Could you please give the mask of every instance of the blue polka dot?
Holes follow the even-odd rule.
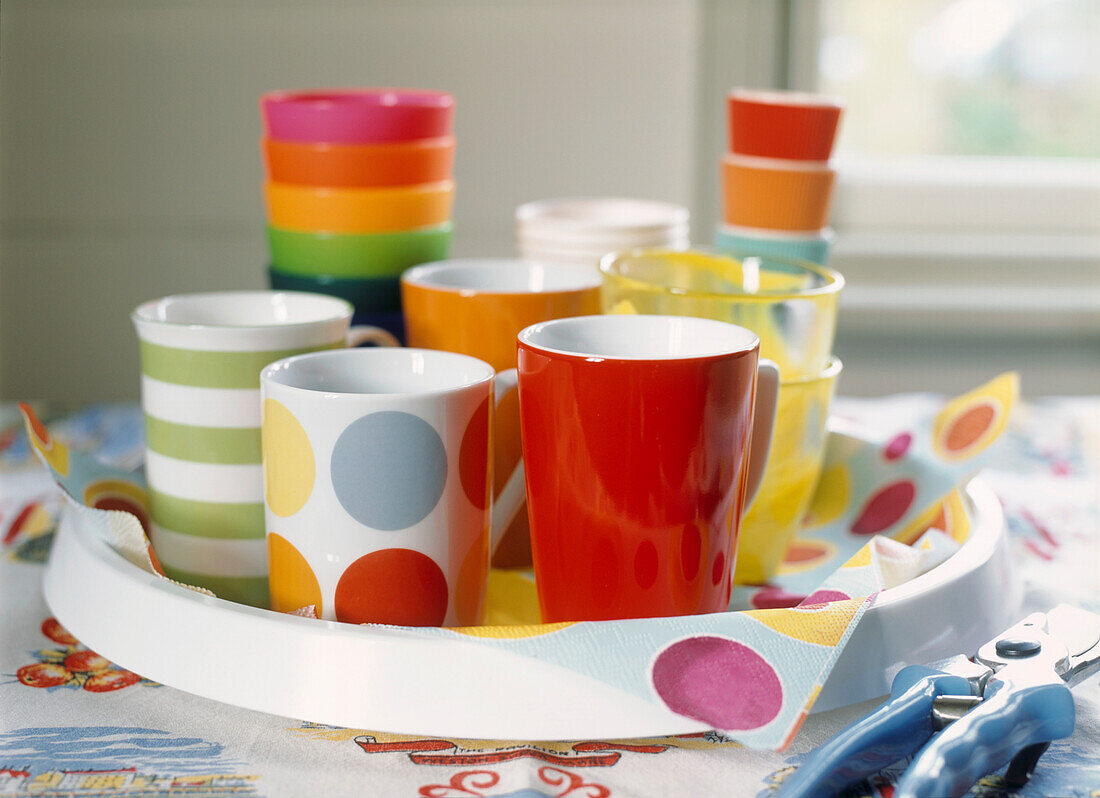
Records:
[[[334,447],[331,460],[331,477],[336,496],[349,515],[364,525],[380,530],[401,530],[418,523],[432,511],[442,494],[446,480],[447,468],[445,447],[435,429],[421,418],[405,412],[382,411],[357,419],[342,432]]]

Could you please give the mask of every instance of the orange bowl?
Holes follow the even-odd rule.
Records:
[[[722,162],[722,186],[724,205],[724,222],[729,225],[770,230],[801,231],[817,231],[827,226],[835,171],[827,166],[800,164],[796,162],[726,156]]]
[[[369,144],[350,144],[284,141],[262,138],[261,145],[269,179],[278,183],[333,187],[380,187],[401,186],[444,181],[452,176],[455,147],[454,137],[447,136],[440,138]]]

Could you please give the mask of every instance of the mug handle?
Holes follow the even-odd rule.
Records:
[[[756,496],[767,464],[776,414],[779,386],[779,369],[773,361],[761,358],[758,363],[754,418],[750,441],[745,503],[746,512]]]
[[[347,347],[356,347],[366,343],[373,343],[378,346],[389,347],[401,347],[400,342],[389,332],[379,327],[368,325],[353,325],[348,330],[345,343]]]
[[[514,519],[525,498],[525,473],[522,457],[492,505],[491,516],[490,556],[494,553],[504,534]],[[497,373],[494,379],[495,402],[494,409],[498,407],[503,398],[518,387],[518,371],[514,367]]]

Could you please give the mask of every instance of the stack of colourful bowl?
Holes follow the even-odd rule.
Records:
[[[452,233],[454,139],[452,133],[454,97],[439,91],[392,89],[365,89],[268,93],[260,99],[265,134],[262,143],[267,179],[264,187],[271,258],[269,274],[271,288],[329,294],[350,301],[356,309],[356,322],[380,326],[402,337],[399,276],[408,266],[448,258]]]
[[[714,241],[719,249],[733,255],[774,255],[799,258],[825,265],[834,236],[827,221],[836,172],[828,165],[843,107],[837,100],[819,95],[794,92],[734,90],[728,95],[729,151],[723,158],[721,168],[724,213]]]
[[[622,198],[578,198],[535,201],[519,206],[515,213],[517,244],[520,257],[530,261],[584,263],[595,267],[606,253],[645,247],[659,247],[669,249],[687,249],[690,239],[689,212],[686,208],[668,203]]]

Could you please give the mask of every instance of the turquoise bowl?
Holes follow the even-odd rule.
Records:
[[[778,256],[811,261],[826,266],[835,236],[831,228],[826,228],[818,233],[807,235],[786,234],[780,231],[754,230],[718,225],[715,236],[715,247],[725,254],[740,257],[755,255],[766,256]]]

